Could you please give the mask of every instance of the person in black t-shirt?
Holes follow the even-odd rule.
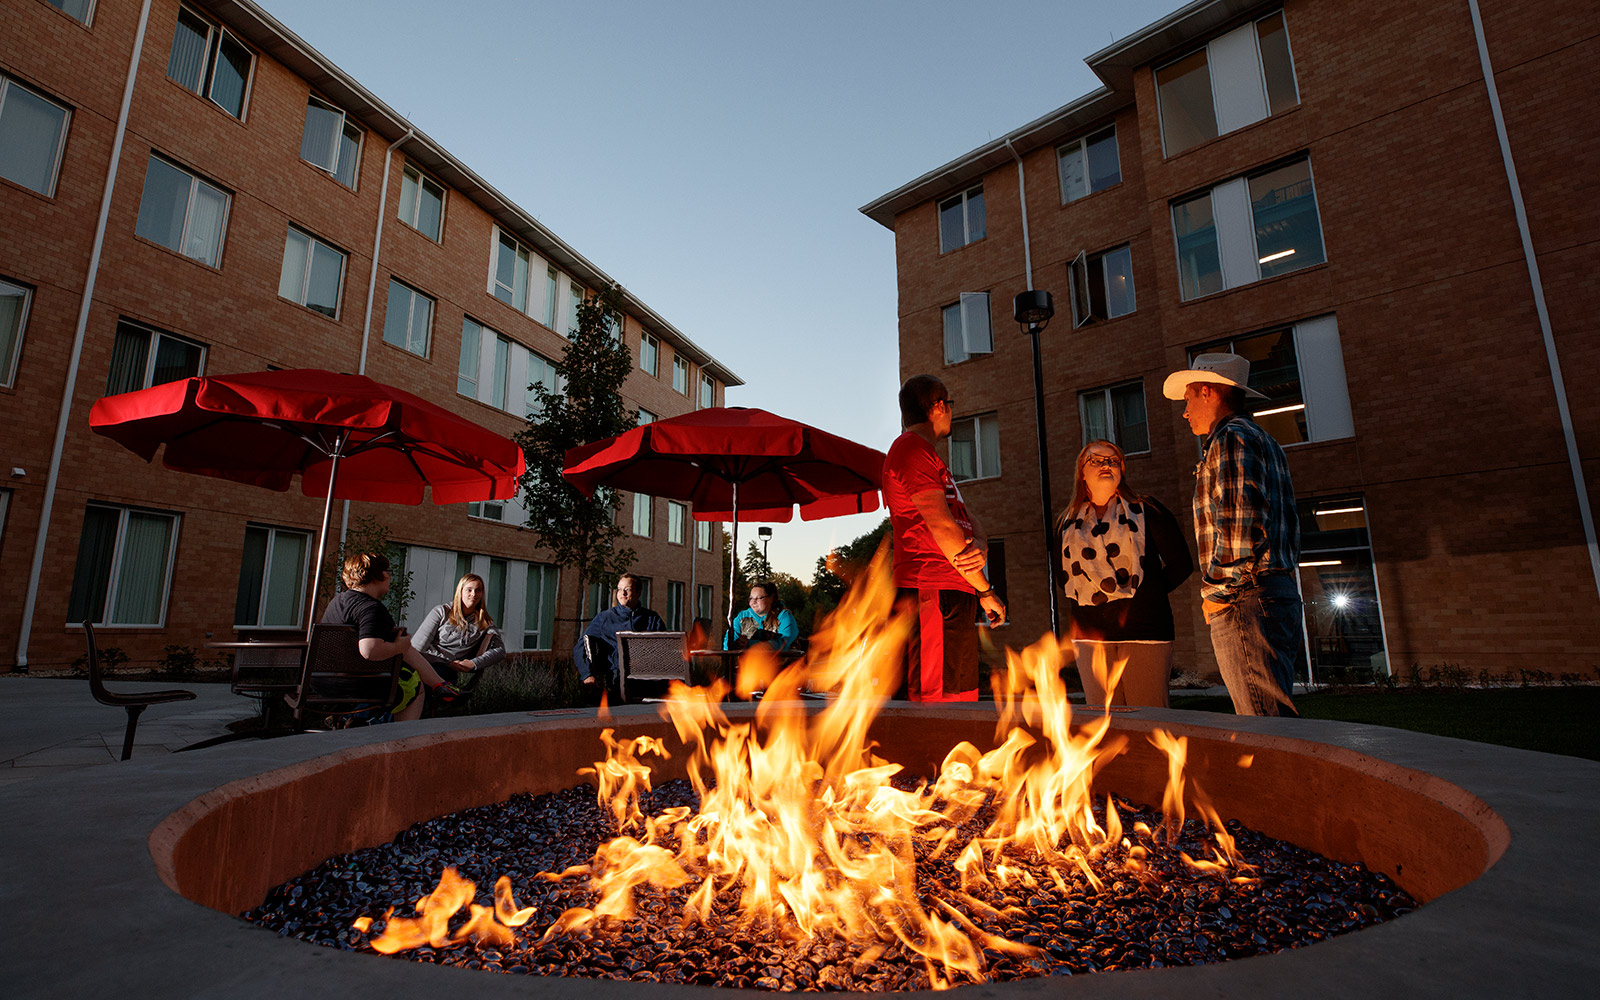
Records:
[[[424,702],[418,689],[424,686],[443,701],[453,700],[461,692],[445,681],[420,652],[414,649],[405,630],[397,627],[382,599],[390,589],[389,561],[381,554],[362,553],[347,557],[342,568],[342,578],[346,588],[331,600],[322,618],[323,623],[356,626],[359,653],[367,660],[382,661],[401,654],[404,658],[399,684],[400,701],[390,709],[396,721],[420,719]]]

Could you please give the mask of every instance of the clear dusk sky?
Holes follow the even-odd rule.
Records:
[[[450,4],[404,0],[259,0],[267,10],[732,369],[747,383],[728,392],[728,405],[758,406],[884,450],[898,433],[897,304],[893,234],[857,212],[860,205],[1099,86],[1083,57],[1180,7],[1182,0],[993,0],[989,2],[706,2],[457,0]],[[875,527],[883,513],[775,525],[769,556],[775,569],[810,581],[818,555]],[[740,524],[740,545],[756,538],[756,524]]]

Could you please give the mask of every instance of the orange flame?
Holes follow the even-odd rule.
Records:
[[[634,916],[638,894],[690,888],[682,908],[684,926],[727,920],[734,929],[798,940],[821,936],[845,940],[857,949],[857,964],[869,963],[897,943],[920,957],[935,988],[985,979],[985,950],[1033,958],[1040,950],[996,936],[979,925],[1013,914],[978,897],[1009,886],[1040,887],[1039,866],[1063,893],[1072,877],[1101,892],[1108,870],[1148,877],[1147,849],[1129,842],[1116,801],[1104,796],[1103,822],[1095,818],[1094,776],[1127,746],[1127,736],[1111,733],[1109,711],[1074,724],[1060,671],[1072,645],[1048,635],[1024,651],[1006,650],[1006,669],[993,678],[999,714],[995,748],[985,753],[966,741],[950,749],[933,780],[908,788],[893,783],[902,767],[877,757],[869,728],[896,685],[909,620],[895,611],[887,555],[881,550],[813,640],[807,659],[784,669],[766,649],[751,650],[741,660],[735,689],[742,695],[766,692],[751,722],[731,722],[720,704],[731,688],[724,681],[696,689],[675,683],[663,712],[688,750],[687,775],[701,801],[696,814],[681,806],[646,817],[639,798],[652,787],[647,755],[670,756],[659,739],[617,739],[609,727],[600,736],[608,754],[592,768],[599,802],[614,817],[620,835],[599,847],[590,864],[540,876],[551,881],[586,877],[595,903],[568,909],[551,921],[541,938],[596,933]],[[437,890],[419,903],[415,918],[391,918],[373,948],[387,952],[428,944],[501,941],[533,917],[533,907],[517,910],[506,878],[496,884],[494,908],[472,905],[473,886],[448,868]],[[1149,739],[1168,759],[1162,839],[1177,843],[1189,804],[1215,831],[1212,858],[1182,859],[1196,869],[1224,874],[1246,870],[1208,797],[1185,773],[1187,741],[1156,729]],[[959,876],[959,889],[929,892],[916,881],[918,847],[929,857],[945,859]],[[832,692],[834,700],[813,716],[799,697],[803,690]],[[958,829],[988,806],[993,812],[987,829],[964,840]],[[452,915],[470,904],[470,918],[454,935],[447,929]],[[1121,663],[1103,673],[1108,694],[1117,686]],[[1139,821],[1131,831],[1149,837],[1150,827]]]

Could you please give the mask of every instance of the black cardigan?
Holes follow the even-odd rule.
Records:
[[[1073,639],[1087,641],[1173,641],[1174,625],[1168,594],[1184,582],[1194,571],[1194,564],[1185,538],[1173,514],[1151,496],[1137,497],[1144,507],[1146,544],[1141,566],[1141,581],[1132,597],[1089,606],[1080,605],[1068,595],[1064,599]],[[1051,552],[1060,552],[1059,529]]]

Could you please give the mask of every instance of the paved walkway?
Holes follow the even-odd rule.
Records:
[[[47,775],[119,762],[128,717],[124,709],[101,704],[93,699],[86,677],[65,679],[0,676],[0,786]],[[258,714],[258,703],[253,699],[233,694],[226,683],[137,682],[113,681],[107,687],[119,693],[181,688],[195,692],[196,700],[152,705],[140,716],[132,759],[173,752],[199,741],[224,734],[228,723]]]

